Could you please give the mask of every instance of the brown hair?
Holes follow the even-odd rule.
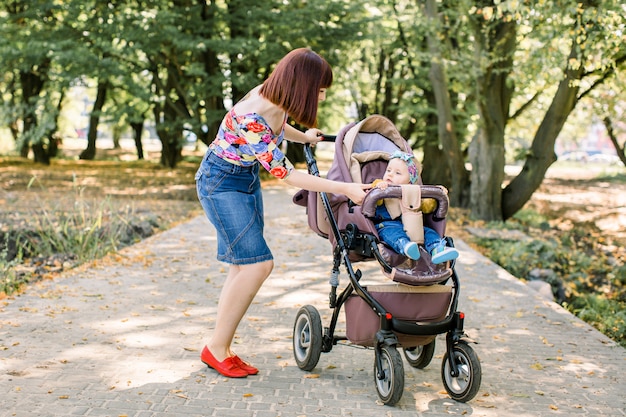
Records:
[[[333,79],[332,69],[328,63],[320,56],[309,48],[299,48],[290,52],[280,60],[269,77],[263,84],[259,93],[268,100],[284,109],[296,122],[307,127],[315,127],[316,123],[320,89],[331,87]]]

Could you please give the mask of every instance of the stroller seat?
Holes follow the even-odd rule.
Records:
[[[452,271],[448,264],[432,264],[430,255],[421,245],[419,249],[421,255],[419,260],[413,260],[397,253],[384,242],[378,242],[378,248],[384,261],[392,267],[391,271],[383,270],[384,274],[396,282],[411,285],[428,285],[443,282],[451,276]],[[407,185],[405,186],[389,186],[386,190],[372,189],[366,196],[361,207],[361,213],[368,219],[373,218],[378,200],[394,198],[402,199],[407,192],[411,188],[418,188],[417,193],[423,199],[429,199],[435,202],[435,210],[422,212],[425,224],[433,228],[439,226],[439,222],[444,221],[447,213],[449,202],[446,189],[442,186],[424,185]]]

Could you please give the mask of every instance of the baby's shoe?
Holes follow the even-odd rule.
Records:
[[[447,262],[458,258],[459,254],[457,250],[454,248],[442,245],[437,245],[431,252],[431,259],[433,264],[439,264]]]
[[[418,245],[414,242],[408,242],[404,247],[404,254],[408,257],[413,260],[416,260],[420,259],[420,253]]]

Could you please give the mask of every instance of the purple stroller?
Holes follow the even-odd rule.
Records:
[[[479,359],[465,337],[463,330],[464,313],[458,311],[459,280],[454,268],[454,261],[436,265],[431,262],[430,254],[420,247],[421,257],[416,261],[399,254],[380,240],[372,220],[378,199],[400,199],[403,205],[425,207],[425,200],[432,209],[421,211],[423,223],[445,237],[445,218],[448,207],[447,191],[442,186],[420,185],[390,186],[385,190],[371,189],[360,207],[355,205],[344,196],[300,190],[294,197],[294,203],[306,207],[310,228],[332,244],[333,262],[330,281],[329,307],[334,310],[329,326],[322,329],[320,314],[315,307],[306,304],[298,311],[294,325],[293,342],[294,356],[300,369],[310,371],[315,368],[322,352],[330,352],[337,342],[346,340],[355,345],[371,347],[375,350],[374,376],[378,395],[383,404],[393,405],[400,400],[404,387],[403,360],[396,348],[401,347],[408,364],[421,370],[433,359],[436,335],[446,333],[446,351],[442,363],[441,374],[446,391],[455,400],[466,403],[477,394],[482,379]],[[326,178],[339,181],[368,183],[383,176],[390,154],[397,150],[412,153],[411,148],[390,120],[380,115],[373,115],[357,123],[352,123],[343,128],[335,138],[335,157]],[[389,284],[365,286],[360,285],[362,273],[351,264],[372,259],[379,261],[383,274],[393,281]],[[305,152],[309,173],[320,176],[312,150],[307,145]],[[345,305],[346,335],[336,335],[335,331],[341,308]],[[338,294],[340,266],[344,264],[350,282]],[[452,238],[446,237],[447,245],[453,246]]]

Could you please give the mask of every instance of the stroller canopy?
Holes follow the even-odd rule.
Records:
[[[357,123],[348,125],[339,133],[335,145],[335,151],[336,155],[334,167],[328,172],[328,178],[349,182],[356,182],[370,181],[363,177],[362,165],[370,161],[379,160],[388,160],[390,154],[398,150],[412,154],[412,150],[405,139],[401,136],[395,125],[386,117],[379,115],[372,115]],[[421,171],[420,164],[416,162],[419,171]]]

